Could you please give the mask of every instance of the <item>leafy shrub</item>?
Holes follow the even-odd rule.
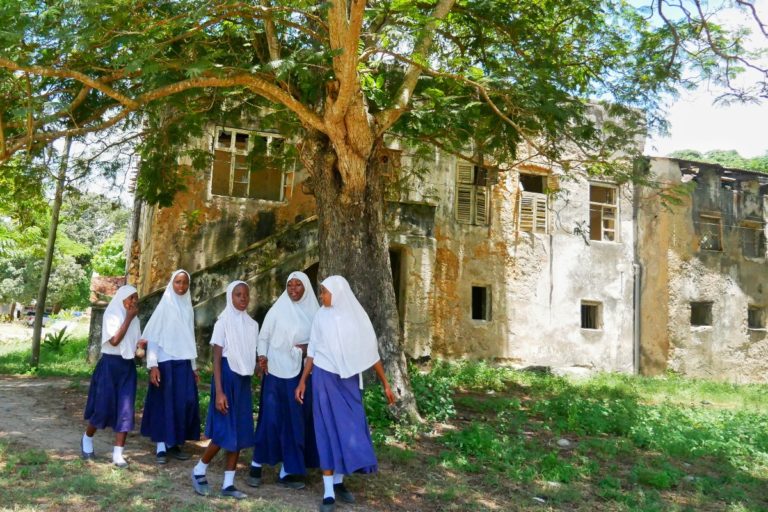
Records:
[[[432,373],[424,374],[412,369],[410,373],[412,386],[419,411],[424,418],[430,421],[445,421],[455,416],[456,412],[455,405],[453,399],[453,387],[451,381],[447,378]]]
[[[61,330],[47,333],[44,338],[43,342],[44,346],[57,353],[61,352],[62,348],[71,340],[71,336],[66,333],[67,327],[63,327]]]

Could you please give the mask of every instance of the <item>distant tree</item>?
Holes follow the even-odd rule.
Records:
[[[124,247],[126,236],[125,232],[117,232],[105,241],[98,249],[93,259],[92,265],[94,271],[103,276],[121,276],[125,275],[126,269],[126,256]]]
[[[92,248],[94,251],[117,232],[125,232],[131,214],[130,209],[122,205],[118,199],[106,197],[102,194],[73,190],[65,199],[62,205],[60,233],[64,234],[72,240]]]
[[[768,173],[768,151],[764,156],[749,158],[743,157],[735,150],[713,150],[702,153],[698,151],[685,149],[673,152],[667,155],[671,157],[688,160],[719,164],[725,167],[759,171]]]
[[[48,295],[49,301],[53,306],[54,312],[62,308],[77,307],[82,307],[87,306],[90,280],[86,272],[73,256],[66,255],[57,259],[54,266],[48,285]]]

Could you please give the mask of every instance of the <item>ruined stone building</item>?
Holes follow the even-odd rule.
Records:
[[[690,376],[722,379],[735,382],[765,382],[768,378],[768,340],[765,311],[768,300],[768,266],[766,262],[765,226],[768,203],[768,174],[725,168],[718,165],[655,157],[651,162],[651,173],[668,189],[688,188],[681,205],[666,209],[657,190],[641,190],[637,195],[638,256],[643,268],[641,303],[641,367],[644,373],[657,373],[668,368]]]
[[[390,252],[394,282],[407,352],[411,357],[498,358],[515,364],[630,372],[641,369],[656,372],[668,367],[700,375],[724,329],[737,328],[741,337],[723,350],[736,350],[757,336],[741,322],[748,315],[762,317],[760,279],[765,279],[764,238],[756,239],[752,250],[762,256],[743,255],[738,232],[730,229],[733,222],[763,231],[765,183],[752,173],[722,175],[702,169],[697,176],[698,184],[717,183],[716,189],[695,192],[686,210],[665,211],[648,191],[546,166],[530,164],[494,175],[439,151],[425,159],[394,147],[386,155],[395,177],[412,167],[427,165],[426,179],[392,190],[388,207]],[[186,189],[169,209],[136,204],[129,277],[151,308],[174,268],[191,270],[199,340],[206,341],[216,316],[225,304],[224,292],[227,282],[239,277],[253,286],[254,314],[259,320],[283,289],[289,271],[300,269],[316,279],[318,255],[314,200],[301,185],[307,175],[300,169],[249,169],[246,157],[255,142],[266,148],[283,142],[276,134],[242,127],[212,126],[197,144],[213,152],[213,164],[204,172],[191,173]],[[713,255],[696,247],[700,239],[710,240],[715,228],[703,220],[720,211],[722,251]],[[708,304],[713,326],[689,327],[688,302]],[[670,183],[686,176],[671,160],[655,159],[651,170],[666,173]],[[725,291],[731,289],[739,316],[726,320]],[[689,271],[700,270],[701,276],[685,277]],[[686,361],[693,353],[702,362]],[[718,292],[703,292],[722,284]]]

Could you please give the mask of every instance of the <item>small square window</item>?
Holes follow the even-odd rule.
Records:
[[[596,302],[582,301],[581,306],[581,329],[601,329],[602,325],[602,304]]]
[[[721,219],[718,217],[713,216],[701,215],[699,220],[700,236],[700,247],[702,250],[715,251],[722,251],[722,242]]]
[[[519,176],[520,185],[521,185],[524,191],[544,194],[546,189],[546,177],[539,175],[523,173],[521,172]]]
[[[748,329],[765,329],[765,321],[764,308],[757,306],[748,306]]]
[[[691,326],[712,326],[712,302],[691,302]]]
[[[491,319],[490,296],[490,288],[486,287],[472,286],[472,320],[485,320],[487,321]]]

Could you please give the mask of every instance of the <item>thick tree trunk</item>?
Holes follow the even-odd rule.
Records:
[[[32,351],[30,363],[32,367],[38,367],[40,355],[41,335],[47,295],[47,289],[51,271],[60,211],[62,201],[71,145],[71,137],[66,137],[65,146],[62,154],[57,177],[54,200],[51,215],[51,222],[48,239],[47,247],[37,299],[35,317],[33,328]]]
[[[401,417],[419,418],[407,371],[407,363],[402,347],[402,339],[389,258],[388,238],[384,221],[384,196],[379,168],[374,158],[360,162],[364,186],[355,188],[343,184],[338,168],[338,160],[332,148],[320,136],[304,142],[303,153],[312,156],[312,186],[316,200],[319,223],[320,264],[319,279],[332,275],[342,275],[348,280],[353,291],[370,316],[378,337],[380,354],[392,389],[397,398],[396,414]]]

